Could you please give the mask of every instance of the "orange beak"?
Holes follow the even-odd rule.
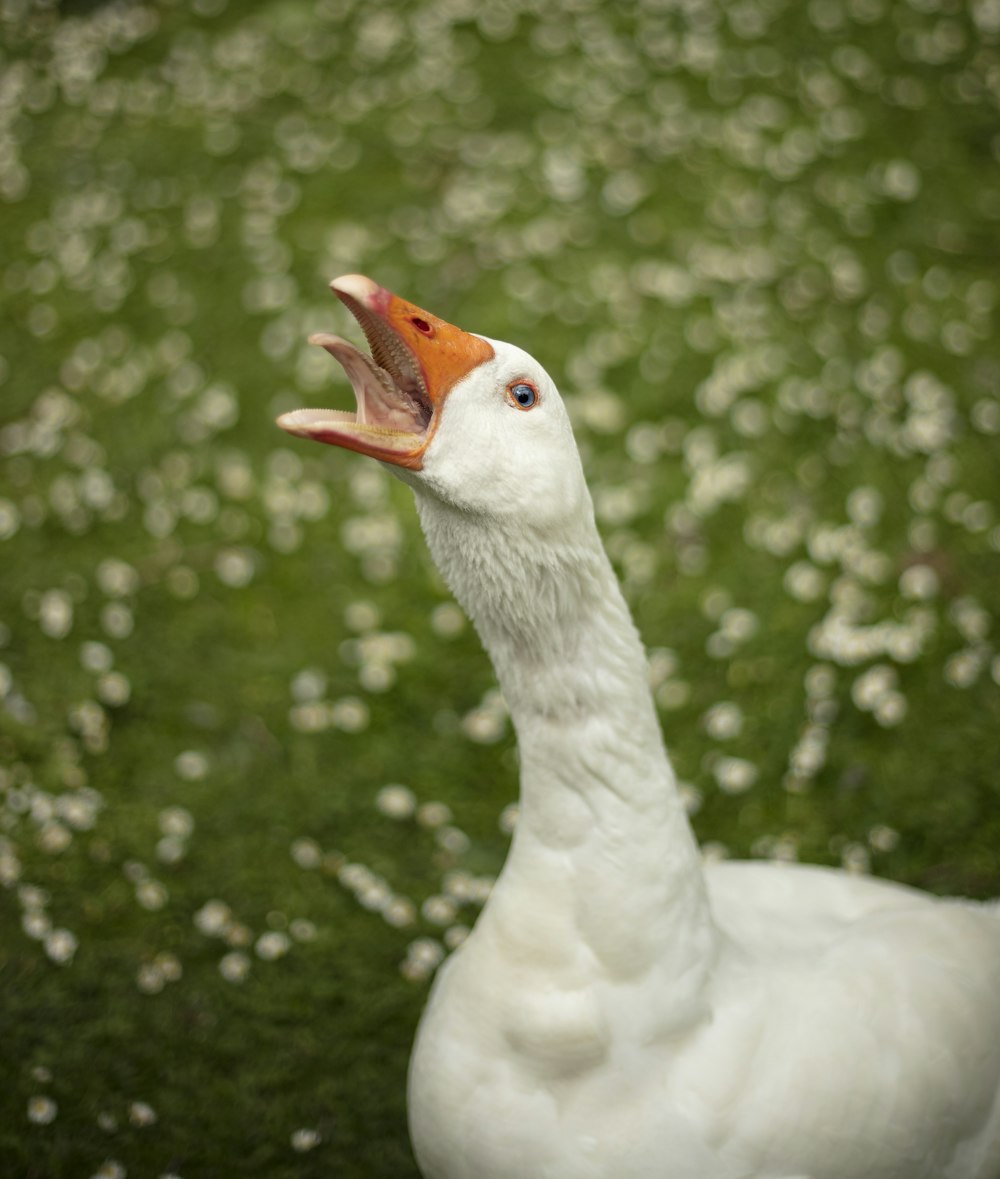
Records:
[[[441,409],[449,392],[461,379],[495,355],[492,346],[481,338],[466,332],[417,307],[361,275],[346,275],[332,281],[331,288],[360,324],[372,351],[369,357],[344,339],[323,333],[312,336],[309,341],[324,348],[340,362],[351,381],[357,401],[356,413],[308,408],[283,414],[277,425],[295,435],[347,448],[399,466],[419,470],[440,418]]]

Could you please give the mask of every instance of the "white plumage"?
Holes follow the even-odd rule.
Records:
[[[767,863],[702,864],[681,804],[649,692],[644,653],[599,536],[568,418],[555,386],[536,361],[515,347],[464,333],[357,275],[332,284],[368,335],[373,361],[336,336],[315,338],[344,363],[358,398],[358,415],[303,409],[280,420],[293,433],[349,447],[388,462],[412,486],[431,553],[491,656],[516,728],[521,759],[521,813],[509,858],[472,935],[440,971],[418,1033],[409,1084],[411,1134],[420,1168],[434,1179],[1000,1179],[1000,911],[825,869]]]

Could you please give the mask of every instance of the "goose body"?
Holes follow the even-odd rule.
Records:
[[[522,807],[510,855],[474,931],[439,972],[418,1032],[409,1078],[410,1129],[418,1164],[429,1179],[1000,1179],[1000,911],[994,906],[939,900],[908,888],[827,869],[766,863],[702,863],[680,799],[649,692],[643,648],[600,540],[569,422],[555,386],[535,360],[511,345],[464,333],[358,275],[332,284],[372,344],[372,359],[335,336],[314,338],[344,364],[358,397],[357,414],[303,409],[279,420],[290,432],[367,453],[389,464],[412,486],[430,551],[493,661],[519,739]]]

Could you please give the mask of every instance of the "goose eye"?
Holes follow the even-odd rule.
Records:
[[[537,391],[534,386],[526,382],[517,382],[508,387],[508,396],[512,403],[519,409],[528,410],[534,407],[538,399]]]

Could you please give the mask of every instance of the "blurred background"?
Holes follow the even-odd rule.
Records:
[[[811,860],[977,898],[1000,894],[1000,659],[995,651],[1000,563],[1000,355],[996,338],[1000,228],[1000,4],[995,0],[490,0],[65,3],[0,0],[0,1036],[0,1173],[20,1177],[416,1176],[405,1133],[404,1089],[409,1043],[435,967],[472,926],[516,823],[516,751],[489,662],[428,561],[407,489],[362,457],[289,439],[271,424],[287,408],[354,403],[338,366],[304,341],[314,329],[360,336],[326,286],[337,273],[361,271],[459,326],[523,345],[551,370],[570,404],[604,536],[650,650],[651,680],[683,791],[707,854]]]

